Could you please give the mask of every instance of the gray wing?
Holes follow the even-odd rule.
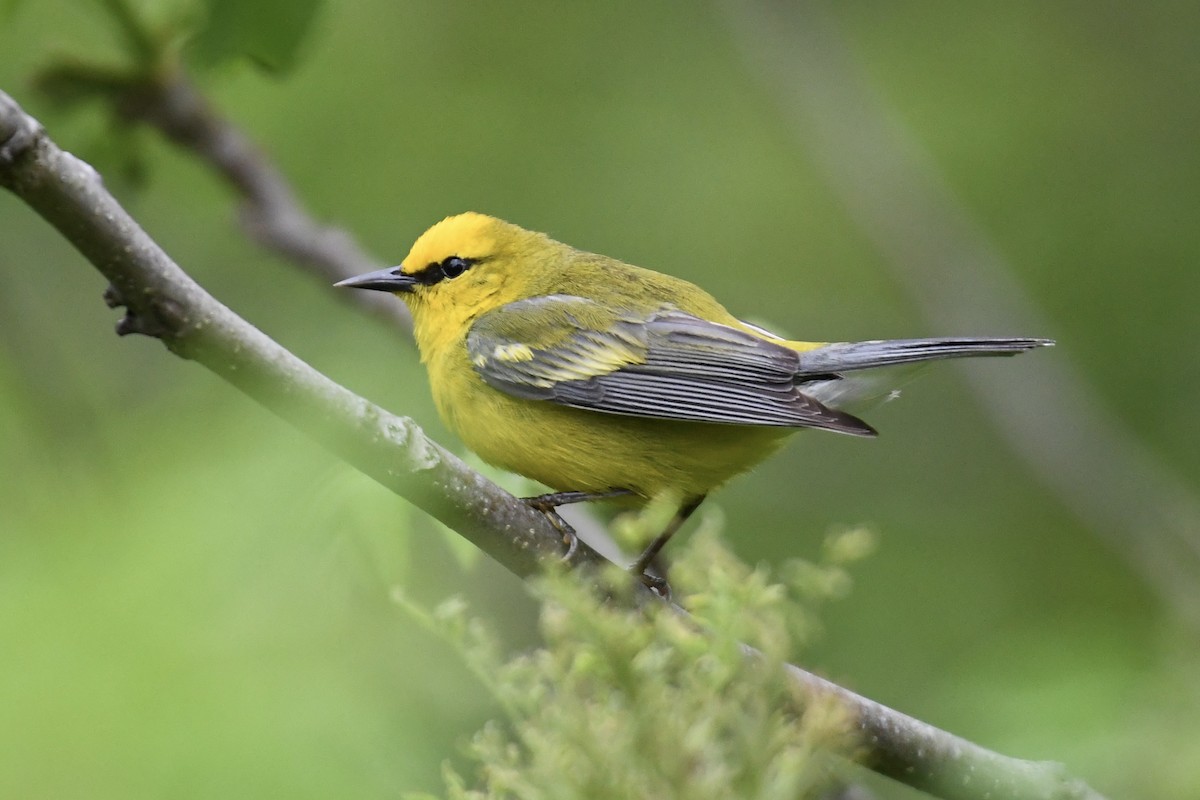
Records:
[[[814,427],[858,435],[875,435],[871,427],[851,415],[826,407],[797,388],[798,352],[733,327],[713,323],[672,308],[663,308],[643,316],[614,310],[592,300],[566,295],[550,295],[511,303],[480,317],[472,326],[467,337],[468,354],[475,369],[490,386],[513,396],[607,413],[652,418],[759,426]]]

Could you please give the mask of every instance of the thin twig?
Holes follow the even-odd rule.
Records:
[[[452,527],[517,575],[527,576],[563,553],[561,536],[545,518],[476,473],[424,435],[412,420],[394,416],[329,380],[219,303],[186,275],[105,190],[93,168],[58,148],[9,96],[0,91],[0,184],[22,199],[70,241],[112,283],[107,299],[128,309],[118,333],[142,333],[159,338],[176,355],[197,361],[364,473]],[[866,765],[884,775],[952,800],[998,797],[1099,799],[1085,784],[1068,777],[1058,765],[1007,758],[855,694],[793,666],[791,676],[805,697],[832,697],[857,721]],[[572,555],[572,566],[599,565],[605,560],[581,542]]]
[[[239,216],[243,228],[254,241],[309,271],[328,284],[385,266],[368,255],[347,230],[318,222],[304,208],[281,173],[252,141],[214,109],[178,64],[152,64],[123,69],[65,61],[40,71],[36,83],[52,97],[73,100],[94,96],[106,100],[124,121],[147,124],[161,132],[168,140],[199,158],[244,201]],[[411,321],[404,306],[376,293],[346,292],[339,296],[411,334]],[[137,27],[128,21],[122,28]]]
[[[178,69],[158,82],[144,84],[140,92],[130,92],[119,109],[126,118],[147,123],[158,129],[170,140],[194,154],[207,164],[243,198],[242,222],[255,239],[286,257],[307,266],[328,283],[380,268],[381,264],[366,254],[346,230],[320,224],[308,214],[296,197],[287,181],[264,154],[234,125],[217,113],[191,81]],[[388,308],[404,308],[388,302]],[[404,313],[393,311],[393,316]]]

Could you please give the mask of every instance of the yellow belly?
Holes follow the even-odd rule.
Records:
[[[435,385],[434,398],[444,421],[472,450],[489,463],[533,479],[557,491],[602,491],[615,488],[629,489],[646,499],[668,490],[685,498],[700,497],[772,454],[795,429],[684,422],[607,414],[562,406],[551,402],[516,399],[485,384],[467,364],[465,373],[460,367],[444,371]]]

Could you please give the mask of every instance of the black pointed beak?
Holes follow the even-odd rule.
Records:
[[[404,273],[401,265],[371,272],[345,279],[334,284],[337,287],[343,287],[391,292],[395,293],[404,292],[411,292],[419,282],[414,276]]]

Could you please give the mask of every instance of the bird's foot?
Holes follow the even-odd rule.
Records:
[[[569,561],[574,555],[578,547],[578,536],[573,528],[557,511],[557,505],[549,500],[554,495],[542,495],[533,497],[521,498],[527,505],[543,514],[560,534],[566,551],[561,557],[561,561]]]
[[[612,489],[601,492],[570,491],[551,493],[522,498],[522,501],[532,508],[543,513],[563,538],[563,543],[568,549],[562,557],[562,561],[569,561],[574,555],[578,547],[578,537],[574,529],[557,511],[560,506],[590,501],[611,499],[632,494],[628,489]]]

